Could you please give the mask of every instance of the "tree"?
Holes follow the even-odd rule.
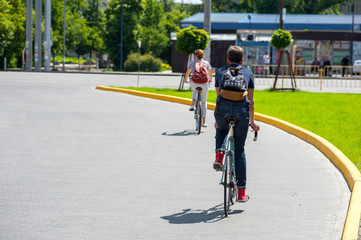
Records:
[[[68,22],[72,23],[68,25],[66,29],[66,45],[68,50],[74,52],[78,55],[78,63],[80,60],[80,56],[90,52],[89,51],[91,45],[91,41],[89,36],[90,34],[90,30],[88,26],[87,27],[87,23],[86,19],[79,16],[79,12],[70,12],[67,16],[67,22]]]
[[[162,22],[163,26],[165,30],[165,34],[168,38],[166,49],[161,55],[158,55],[163,59],[164,59],[169,63],[171,63],[171,49],[172,43],[170,37],[171,33],[174,32],[178,32],[180,29],[179,25],[180,21],[184,19],[190,15],[187,12],[183,11],[182,12],[178,6],[174,4],[174,8],[173,6],[170,12],[165,12],[163,21]]]
[[[280,29],[278,29],[271,37],[271,39],[270,44],[274,47],[278,49],[282,49],[286,48],[292,44],[292,34],[287,31]]]
[[[154,55],[159,56],[166,51],[168,40],[169,42],[169,37],[165,35],[165,29],[163,24],[161,24],[164,18],[163,3],[159,2],[155,0],[146,0],[145,5],[145,12],[140,23],[141,25],[139,34],[138,38],[142,39],[142,53],[147,53],[151,52]]]
[[[52,0],[51,5],[51,19],[52,39],[52,43],[51,52],[53,56],[53,64],[54,62],[54,57],[57,55],[62,53],[63,41],[63,7],[64,1],[62,0]],[[67,5],[71,4],[72,2],[68,0]],[[69,13],[72,8],[66,10]]]
[[[197,49],[204,49],[207,47],[209,39],[209,35],[203,29],[199,29],[195,27],[191,26],[192,27],[185,28],[177,32],[177,40],[176,47],[177,51],[178,51],[187,55],[181,80],[179,88],[179,90],[183,88],[184,84],[184,80],[186,69],[188,64],[189,54],[194,52]]]
[[[87,25],[89,29],[89,36],[90,44],[88,50],[91,56],[91,51],[92,51],[96,52],[98,57],[99,52],[103,52],[105,50],[104,47],[104,43],[103,38],[105,31],[105,17],[103,12],[100,8],[99,6],[100,4],[100,0],[87,0],[86,3],[87,3],[83,14],[87,21]]]
[[[25,4],[20,0],[0,0],[0,55],[10,59],[10,66],[13,67],[19,66],[21,63],[21,58],[22,50],[25,44],[25,21],[26,13]]]
[[[123,0],[123,45],[123,56],[127,56],[133,51],[137,51],[138,48],[137,43],[136,35],[139,31],[140,19],[144,11],[144,6],[142,0]],[[106,21],[105,25],[106,29],[105,45],[106,49],[109,54],[109,58],[113,63],[115,68],[119,69],[120,63],[120,39],[121,0],[110,0],[108,7],[105,11]]]
[[[209,36],[206,31],[202,30],[204,29],[199,29],[193,26],[186,28],[184,28],[178,32],[177,33],[177,42],[176,47],[177,51],[182,52],[180,53],[188,54],[192,53],[197,49],[202,49],[202,50],[206,48],[208,44]]]
[[[279,13],[279,0],[242,0],[237,4],[231,1],[225,0],[212,0],[212,12],[241,12],[264,13],[268,14],[273,13]],[[295,14],[339,14],[339,3],[346,3],[348,0],[296,0],[285,0],[285,7],[288,13]]]
[[[271,45],[279,50],[279,59],[276,73],[275,80],[273,86],[274,91],[276,88],[279,72],[281,65],[283,54],[285,52],[287,56],[289,70],[291,78],[291,82],[292,86],[291,90],[295,90],[296,86],[296,81],[294,75],[291,58],[290,57],[290,52],[283,50],[292,44],[292,34],[284,30],[280,29],[278,29],[272,36],[270,41]]]

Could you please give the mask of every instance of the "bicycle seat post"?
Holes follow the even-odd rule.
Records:
[[[229,130],[230,136],[234,136],[234,131],[233,129],[235,125],[236,125],[239,120],[239,117],[238,119],[235,115],[235,117],[229,117],[225,118],[225,120],[228,124],[230,129]]]
[[[231,121],[229,123],[230,128],[229,132],[230,130],[230,136],[232,136],[233,138],[234,134],[234,130],[235,122]]]

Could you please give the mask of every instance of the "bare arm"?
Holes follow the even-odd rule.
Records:
[[[188,67],[186,74],[185,73],[185,77],[184,81],[187,83],[189,83],[188,78],[191,71],[190,67],[189,69]]]
[[[248,89],[248,94],[247,96],[251,104],[250,107],[249,111],[250,115],[250,124],[251,126],[254,131],[258,131],[259,130],[259,126],[256,122],[255,124],[254,117],[254,89]]]
[[[212,82],[212,70],[210,69],[208,69],[209,81],[210,82]]]
[[[215,87],[217,98],[220,92],[220,88],[219,87]]]

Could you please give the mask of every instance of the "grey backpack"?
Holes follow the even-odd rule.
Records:
[[[244,77],[240,70],[242,69],[242,66],[236,68],[230,67],[228,68],[224,75],[223,80],[222,89],[231,91],[242,92],[247,90],[246,82]]]

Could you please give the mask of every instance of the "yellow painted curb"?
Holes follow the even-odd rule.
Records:
[[[118,88],[102,86],[97,86],[96,89],[108,91],[120,92],[135,95],[145,97],[162,100],[167,101],[176,102],[184,104],[189,104],[189,106],[192,102],[192,100],[179,97],[177,97],[166,95],[150,93],[139,91],[127,89]]]
[[[361,176],[360,172],[356,167],[340,150],[323,138],[307,130],[306,130],[282,120],[259,113],[255,113],[255,120],[261,121],[275,126],[297,136],[302,139],[313,145],[329,158],[342,173],[347,181],[352,192],[343,232],[342,240],[357,240],[360,223],[361,211]],[[97,86],[96,89],[110,91],[121,92],[139,96],[152,98],[161,100],[191,105],[192,100],[179,97],[173,97],[173,96],[150,93],[126,89],[101,86]],[[216,105],[212,103],[207,103],[207,109],[214,110]]]

